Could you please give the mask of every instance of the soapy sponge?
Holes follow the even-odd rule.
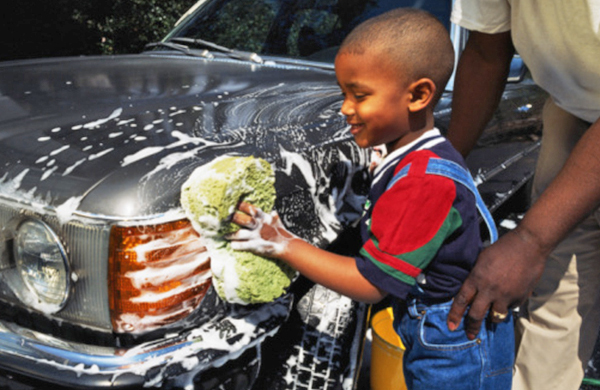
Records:
[[[272,211],[275,200],[274,175],[271,165],[265,160],[252,157],[222,156],[203,166],[196,168],[181,189],[181,204],[188,218],[199,233],[209,251],[213,276],[213,284],[219,296],[228,302],[245,304],[270,302],[282,295],[296,273],[292,268],[279,261],[265,258],[246,252],[232,250],[228,241],[222,239],[223,235],[237,231],[240,227],[228,221],[241,200],[254,204],[266,212]]]

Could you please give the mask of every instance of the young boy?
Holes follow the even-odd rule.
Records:
[[[404,359],[404,372],[408,389],[510,389],[513,358],[512,318],[509,313],[504,322],[497,324],[487,323],[477,340],[468,340],[462,328],[449,332],[446,321],[452,298],[471,269],[481,248],[478,211],[489,217],[462,159],[434,126],[433,110],[453,70],[454,55],[448,32],[431,14],[415,9],[397,9],[366,21],[356,27],[342,43],[335,62],[335,71],[344,99],[341,110],[358,145],[364,148],[385,144],[388,154],[375,170],[372,185],[361,222],[362,248],[354,258],[334,254],[317,248],[288,232],[281,223],[276,213],[266,214],[248,203],[242,203],[232,220],[244,228],[231,236],[232,247],[283,260],[312,280],[357,300],[374,303],[391,294],[394,308],[394,325],[406,348]]]

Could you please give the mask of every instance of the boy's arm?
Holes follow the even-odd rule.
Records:
[[[290,233],[285,229],[276,213],[268,214],[247,203],[242,202],[238,209],[244,213],[234,213],[233,222],[245,228],[227,237],[231,242],[232,248],[236,250],[247,250],[259,255],[279,259],[284,261],[314,282],[324,286],[356,300],[368,303],[376,303],[388,295],[374,286],[358,271],[354,258],[335,254],[315,247]]]
[[[376,303],[382,300],[387,294],[383,292],[374,286],[359,272],[354,258],[335,254],[315,247],[300,239],[297,238],[291,241],[286,254],[283,259],[285,261],[304,275],[316,283],[320,284],[358,301],[369,303]]]

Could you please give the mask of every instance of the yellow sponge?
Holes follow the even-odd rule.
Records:
[[[223,156],[203,166],[196,168],[187,181],[183,184],[181,192],[181,204],[191,222],[203,239],[211,257],[211,269],[213,273],[213,283],[219,296],[228,302],[244,304],[269,302],[282,295],[296,273],[293,269],[280,261],[264,258],[251,253],[232,250],[228,241],[224,240],[221,236],[239,230],[238,226],[230,222],[230,217],[241,200],[251,203],[269,213],[273,208],[276,195],[274,186],[275,178],[271,165],[265,160],[253,157]]]

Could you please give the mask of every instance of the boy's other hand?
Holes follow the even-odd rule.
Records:
[[[224,237],[231,242],[231,246],[233,250],[249,251],[262,256],[279,258],[285,254],[289,242],[296,237],[285,229],[277,213],[274,211],[269,214],[265,213],[260,209],[246,202],[241,202],[233,216],[232,221],[243,228],[238,231]]]
[[[475,266],[454,299],[448,318],[448,328],[452,331],[458,327],[465,313],[465,330],[469,339],[475,339],[480,330],[482,322],[489,312],[491,322],[502,322],[510,309],[523,303],[536,285],[543,271],[546,253],[539,253],[523,233],[516,229],[505,234],[499,241],[482,251]]]

